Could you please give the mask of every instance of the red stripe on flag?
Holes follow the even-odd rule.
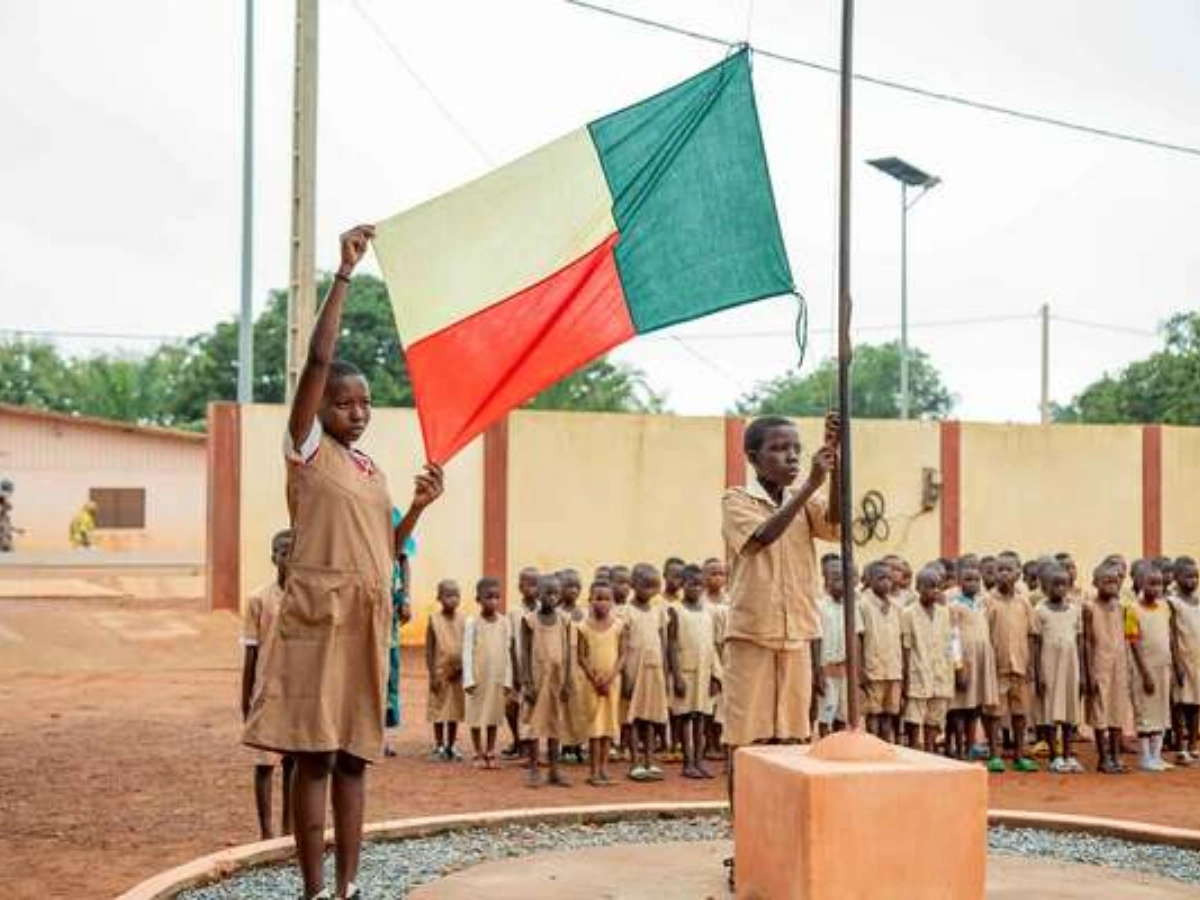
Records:
[[[441,464],[509,410],[635,335],[613,254],[619,234],[613,233],[597,248],[536,285],[420,341],[405,351],[419,411],[428,459]]]

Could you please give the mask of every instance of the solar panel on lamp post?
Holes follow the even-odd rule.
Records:
[[[929,190],[941,183],[941,179],[925,172],[897,157],[887,157],[867,161],[871,165],[900,182],[901,190],[901,324],[900,347],[900,419],[908,419],[910,414],[910,394],[907,302],[907,213]],[[909,188],[920,188],[920,193],[910,202],[908,198]]]

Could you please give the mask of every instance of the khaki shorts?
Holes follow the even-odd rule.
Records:
[[[902,707],[902,680],[889,680],[887,681],[868,681],[863,683],[864,715],[899,715]]]
[[[950,700],[946,698],[908,698],[905,705],[903,719],[906,724],[910,724],[935,727],[944,729]]]
[[[810,706],[812,695],[812,663],[810,645],[806,643],[796,649],[777,650],[739,639],[729,639],[724,646],[724,678],[722,686],[724,729],[723,740],[731,746],[743,746],[766,740],[807,740],[811,735]]]
[[[999,717],[1014,716],[1027,716],[1030,709],[1030,688],[1028,680],[1024,675],[1014,674],[998,675],[998,703],[994,713]]]

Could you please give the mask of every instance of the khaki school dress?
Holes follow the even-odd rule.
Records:
[[[677,716],[697,713],[707,716],[714,715],[716,700],[710,690],[712,678],[720,681],[722,676],[721,665],[717,649],[716,621],[712,608],[703,602],[694,610],[682,603],[675,607],[679,669],[685,686],[685,696],[679,699],[672,690],[670,694],[670,712]]]
[[[1174,702],[1186,705],[1200,704],[1200,602],[1195,598],[1187,599],[1177,596],[1171,596],[1169,601],[1174,613],[1175,628],[1178,639],[1179,665],[1183,675],[1183,685],[1174,685]]]
[[[1035,608],[1035,633],[1040,636],[1040,666],[1043,690],[1041,708],[1047,725],[1063,723],[1074,725],[1081,721],[1080,690],[1079,641],[1082,629],[1081,608],[1078,604],[1065,603],[1059,608],[1045,600]]]
[[[1128,614],[1143,663],[1155,688],[1154,694],[1146,694],[1136,662],[1132,666],[1132,693],[1136,730],[1141,734],[1164,732],[1170,725],[1170,693],[1172,680],[1172,662],[1170,642],[1170,608],[1165,600],[1159,600],[1150,608],[1139,601],[1129,607]]]
[[[465,626],[465,617],[457,613],[450,619],[438,610],[429,616],[428,628],[435,641],[434,670],[437,674],[437,685],[430,681],[426,713],[426,720],[430,723],[462,722],[465,718],[465,696],[463,678],[463,649]]]
[[[276,578],[250,593],[243,625],[242,643],[244,648],[260,648],[276,624],[283,591]],[[273,752],[250,747],[254,766],[273,766],[280,763],[282,756]],[[256,661],[254,689],[256,692],[263,683],[264,675],[263,657],[260,649]]]
[[[570,747],[585,744],[588,739],[591,722],[591,712],[589,700],[591,688],[586,675],[576,661],[578,638],[578,629],[585,619],[585,615],[581,609],[577,608],[571,611],[559,610],[569,630],[569,651],[572,657],[571,675],[572,685],[571,696],[567,703],[564,717],[562,741]]]
[[[1130,690],[1128,650],[1125,633],[1125,609],[1117,599],[1105,604],[1093,598],[1086,601],[1090,616],[1091,649],[1090,658],[1091,675],[1098,689],[1088,697],[1088,722],[1093,728],[1102,729],[1118,728],[1127,730],[1132,720]]]
[[[639,720],[660,723],[668,721],[668,702],[663,653],[663,638],[666,628],[667,614],[665,604],[644,609],[631,604],[627,615],[629,631],[625,677],[632,686],[625,722],[632,723]]]
[[[513,684],[510,649],[511,641],[511,621],[503,614],[490,621],[480,616],[468,618],[464,631],[463,660],[465,703],[465,720],[468,727],[475,728],[499,727],[505,720],[506,701]]]
[[[553,621],[548,624],[542,622],[537,612],[527,614],[522,621],[531,633],[530,658],[529,663],[535,695],[533,703],[524,705],[526,738],[533,740],[562,740],[568,707],[561,699],[562,688],[570,681],[570,641],[572,629],[567,620],[556,614]]]
[[[959,594],[950,605],[953,626],[957,628],[967,680],[966,685],[961,691],[956,689],[951,708],[957,710],[992,709],[998,704],[998,692],[994,653],[991,641],[985,602],[981,595],[971,599]]]
[[[586,682],[584,707],[590,716],[587,734],[588,739],[606,738],[619,740],[621,727],[621,696],[623,677],[619,671],[614,680],[609,684],[607,696],[599,696],[590,682]],[[598,629],[590,618],[577,626],[577,637],[585,644],[589,666],[594,671],[601,674],[610,672],[618,662],[621,636],[626,627],[624,619],[614,617],[609,628],[602,630]]]
[[[260,648],[264,676],[251,705],[243,739],[247,745],[284,752],[327,752],[339,750],[370,762],[382,753],[388,650],[392,612],[390,591],[394,553],[391,503],[384,474],[361,454],[322,434],[315,452],[306,462],[288,461],[287,492],[294,534],[278,621]]]

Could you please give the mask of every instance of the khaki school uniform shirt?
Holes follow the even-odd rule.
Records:
[[[955,691],[951,617],[948,609],[943,604],[935,604],[929,611],[919,602],[904,609],[901,614],[904,647],[909,651],[908,680],[908,696],[917,699],[952,698]]]
[[[997,674],[1001,676],[1014,675],[1030,676],[1030,659],[1029,638],[1035,628],[1033,609],[1026,594],[1016,593],[1011,597],[1005,597],[997,591],[993,591],[988,598],[988,620],[992,643],[995,653]]]
[[[774,649],[798,649],[804,644],[821,637],[821,623],[817,602],[815,538],[834,542],[840,539],[840,528],[826,521],[826,500],[815,495],[807,501],[792,523],[774,543],[765,547],[749,546],[751,537],[780,508],[756,480],[745,488],[737,487],[728,490],[722,500],[722,530],[730,566],[730,602],[725,640],[743,640]],[[796,492],[789,487],[785,492],[784,501]]]
[[[861,596],[860,608],[864,627],[864,658],[863,675],[866,681],[900,681],[903,677],[902,637],[902,611],[888,598],[880,598],[872,591],[865,591]]]

